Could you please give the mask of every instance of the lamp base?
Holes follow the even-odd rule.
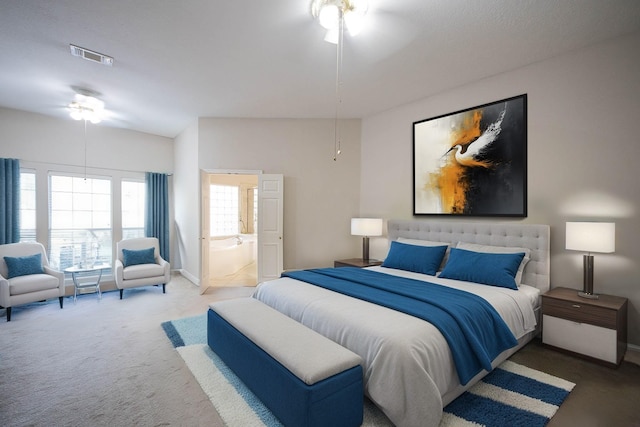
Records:
[[[369,260],[369,238],[368,236],[364,236],[363,239],[363,247],[362,245],[363,251],[362,258],[364,262],[368,262]]]
[[[599,299],[598,294],[593,294],[593,280],[594,264],[594,260],[593,256],[589,254],[585,254],[583,257],[583,291],[577,293],[581,298],[594,299]]]
[[[589,299],[599,299],[599,294],[588,293],[580,291],[579,293],[578,291],[578,296]]]

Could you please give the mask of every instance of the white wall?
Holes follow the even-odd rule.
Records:
[[[175,268],[180,269],[185,276],[195,283],[199,283],[200,271],[200,200],[199,196],[200,180],[200,173],[198,167],[198,123],[195,119],[174,141],[174,167],[175,173],[173,182],[175,197],[175,239],[174,243],[177,259],[175,263]]]
[[[223,119],[208,118],[199,120],[199,167],[204,170],[226,169],[253,170],[284,175],[284,269],[332,266],[335,259],[358,256],[360,240],[350,236],[350,218],[359,214],[360,162],[360,120],[342,120],[340,126],[342,137],[342,154],[334,162],[334,120],[258,119]]]
[[[362,133],[362,166],[360,204],[361,211],[387,218],[412,219],[412,122],[421,120],[524,93],[528,93],[528,217],[524,219],[498,219],[470,218],[479,221],[493,220],[551,224],[551,286],[582,288],[582,253],[565,251],[565,222],[573,220],[610,220],[616,222],[616,254],[595,254],[595,291],[629,298],[629,342],[640,347],[640,244],[640,230],[638,216],[640,209],[640,194],[635,163],[640,156],[640,138],[636,127],[640,116],[640,33],[628,36],[476,82],[363,120]],[[384,246],[378,241],[372,244],[372,256],[384,257]]]
[[[84,166],[84,121],[62,120],[42,115],[4,108],[0,108],[0,156],[50,164]],[[173,169],[173,140],[169,138],[116,128],[108,127],[108,123],[94,125],[88,122],[86,139],[87,153],[87,164],[89,168],[115,169],[125,171],[144,171],[171,173]]]

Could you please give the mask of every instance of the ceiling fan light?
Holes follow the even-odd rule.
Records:
[[[351,36],[355,36],[360,33],[363,27],[364,23],[364,15],[354,12],[346,13],[344,17],[345,25]]]
[[[76,94],[76,102],[88,108],[95,110],[100,110],[104,108],[104,102],[94,97],[80,94]]]
[[[82,118],[82,113],[78,108],[73,106],[73,105],[74,104],[70,105],[71,112],[70,113],[71,118],[75,120],[81,120]]]
[[[368,12],[368,0],[349,0],[348,2],[349,10],[353,12],[357,13],[363,16]]]
[[[71,118],[75,120],[84,120],[96,124],[101,122],[104,111],[104,102],[96,98],[80,94],[76,94],[75,99],[69,106]]]
[[[339,25],[340,11],[335,4],[324,4],[319,11],[318,19],[321,26],[328,30],[336,29]]]
[[[364,26],[365,22],[364,18],[368,11],[368,0],[312,0],[311,5],[311,14],[316,18],[322,27],[328,30],[325,41],[336,44],[338,43],[338,38],[335,32],[339,30],[342,21],[350,35],[354,36],[361,32]]]
[[[339,35],[339,29],[335,28],[335,29],[328,29],[324,39],[325,41],[333,44],[337,44],[338,43]]]

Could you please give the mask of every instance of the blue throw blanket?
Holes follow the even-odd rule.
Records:
[[[483,369],[491,371],[491,361],[503,351],[517,345],[517,340],[503,320],[491,305],[483,298],[467,292],[435,284],[352,267],[342,267],[284,272],[283,275],[337,292],[399,311],[430,322],[443,334],[450,347],[461,384],[465,385]]]

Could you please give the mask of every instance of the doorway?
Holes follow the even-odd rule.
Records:
[[[283,270],[283,217],[284,177],[280,174],[264,174],[260,171],[207,171],[201,170],[201,262],[200,293],[204,294],[210,286],[253,286],[263,281],[278,278]],[[227,250],[241,252],[232,258],[240,262],[233,269],[224,271],[219,267],[228,268],[231,261],[217,262]],[[225,202],[225,197],[231,200]]]
[[[202,189],[209,192],[209,209],[208,258],[202,261],[208,261],[209,282],[208,286],[220,287],[237,286],[255,286],[257,282],[257,224],[258,174],[226,174],[212,173],[208,174],[207,187]]]

